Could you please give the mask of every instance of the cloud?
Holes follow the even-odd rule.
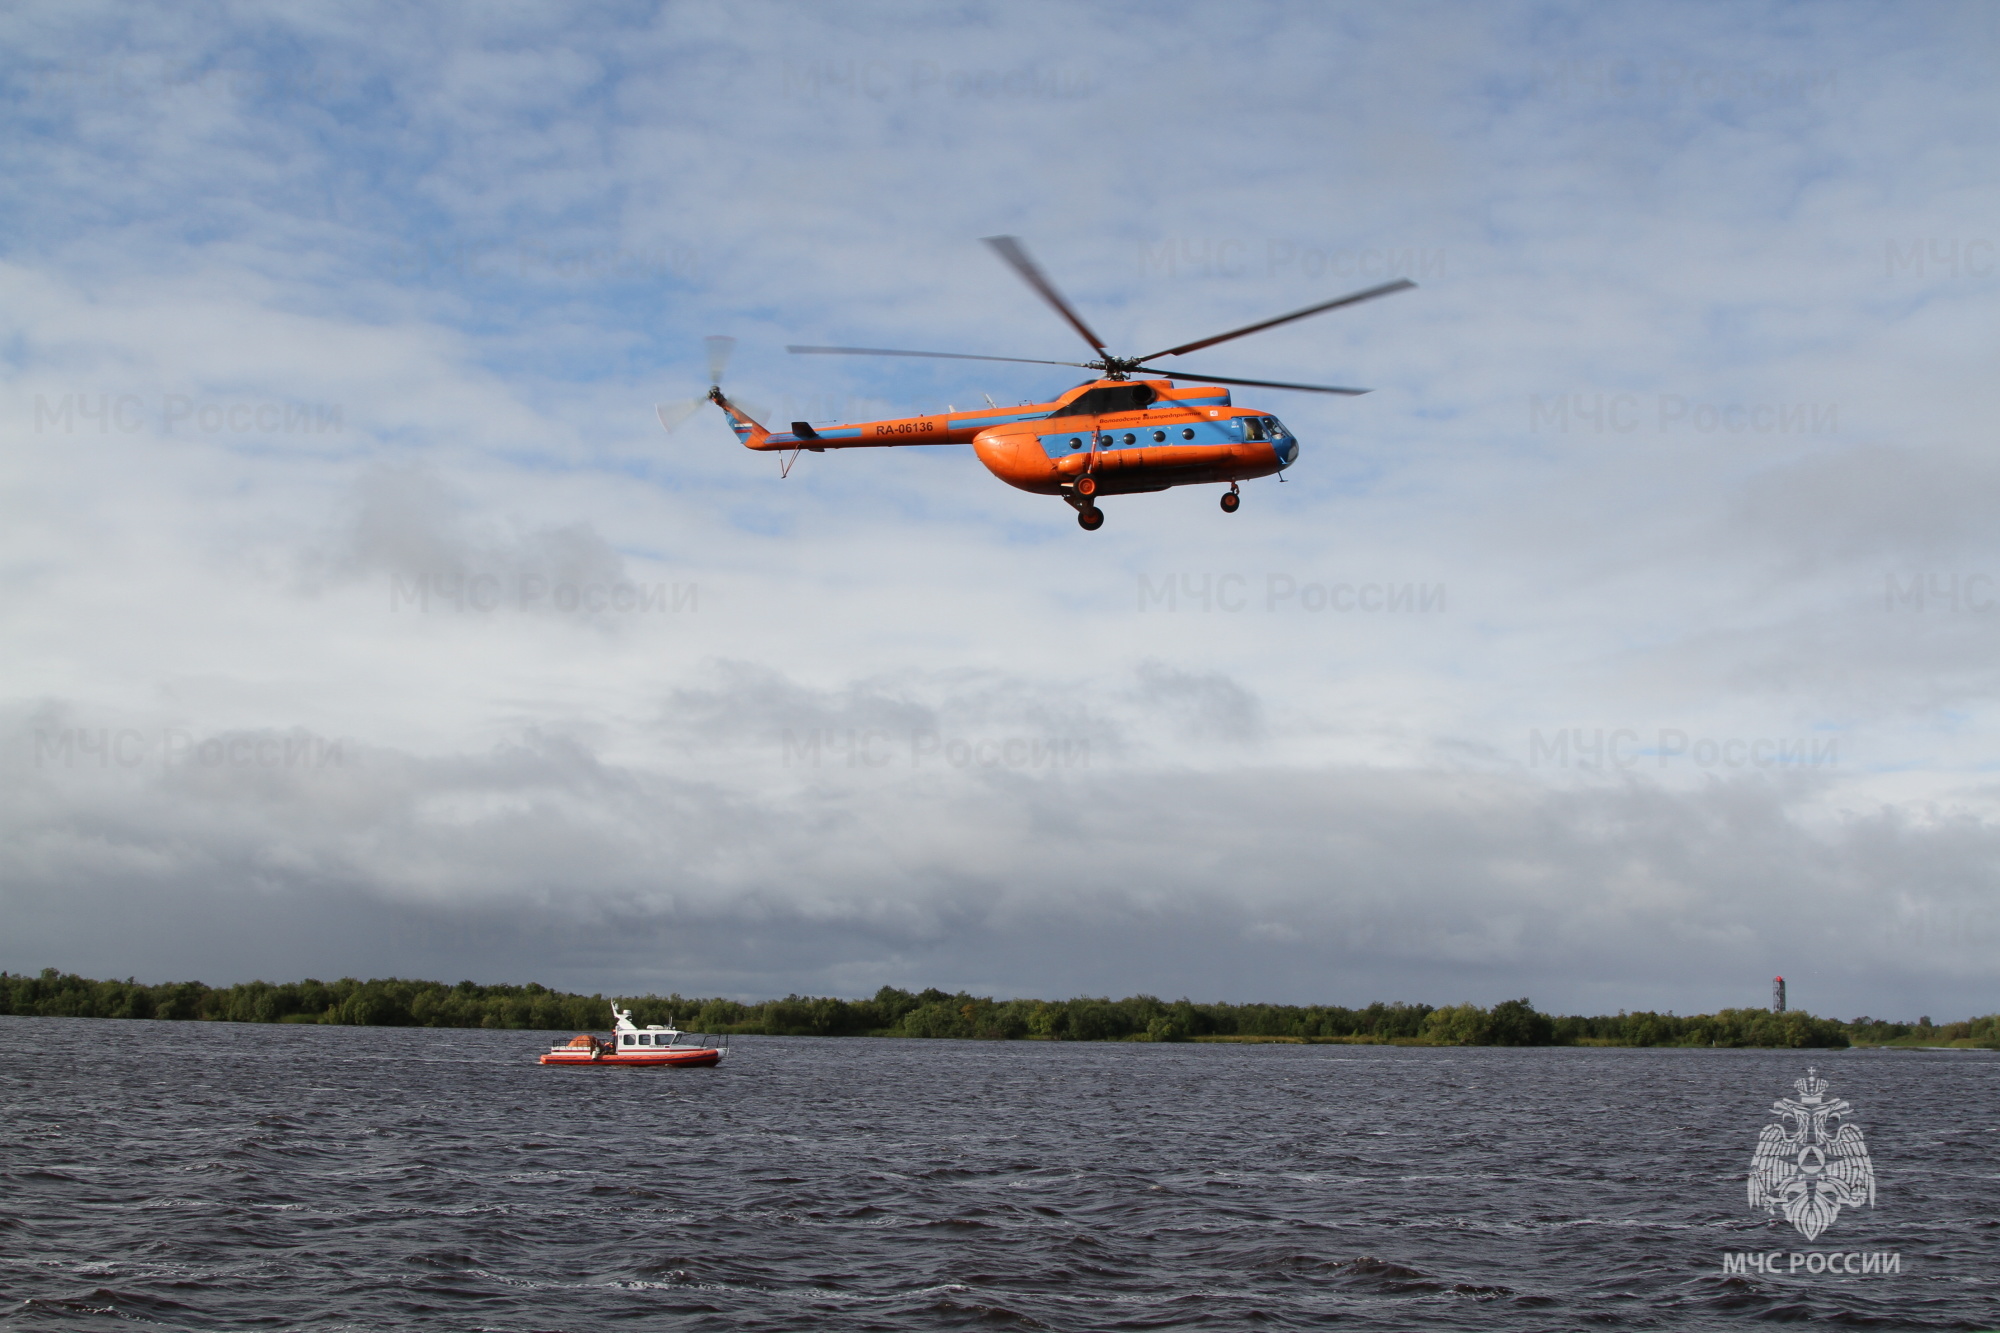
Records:
[[[623,557],[586,522],[528,525],[518,520],[473,526],[439,476],[429,469],[382,467],[360,476],[325,546],[306,549],[300,559],[300,587],[312,594],[329,582],[389,581],[392,604],[406,602],[425,611],[449,609],[479,613],[509,609],[617,625],[619,614],[658,597],[657,589],[636,582]]]
[[[730,991],[941,983],[1036,993],[1128,989],[1289,999],[1498,998],[1525,990],[1558,1007],[1752,1003],[1746,980],[1780,969],[1825,1009],[1931,993],[1973,1004],[1991,942],[1980,914],[1996,836],[1972,808],[1915,820],[1825,810],[1825,783],[1752,777],[1682,792],[1630,777],[1553,790],[1525,776],[1246,764],[1181,774],[1100,750],[1034,752],[988,736],[955,752],[940,719],[1001,716],[990,700],[1031,692],[984,687],[984,704],[922,708],[875,684],[820,697],[782,678],[720,669],[715,687],[676,696],[683,735],[759,754],[658,751],[645,763],[618,763],[572,739],[529,733],[482,752],[425,757],[295,735],[196,736],[157,756],[114,736],[110,751],[55,749],[65,717],[45,711],[16,725],[7,802],[16,907],[41,946],[114,954],[140,919],[162,967],[363,972],[407,968],[414,937],[469,940],[429,955],[431,969],[464,970],[480,948],[562,984]],[[785,749],[768,734],[777,722],[914,728],[888,740]],[[353,925],[310,943],[310,923],[329,912],[382,925],[377,943]],[[121,933],[89,943],[96,911],[123,901]]]

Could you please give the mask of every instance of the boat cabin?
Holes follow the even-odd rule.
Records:
[[[630,1010],[621,1010],[613,1006],[615,1020],[613,1042],[620,1053],[646,1048],[666,1047],[675,1045],[682,1034],[670,1021],[668,1025],[651,1024],[641,1030],[631,1022]]]

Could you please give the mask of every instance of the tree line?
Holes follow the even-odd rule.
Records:
[[[1863,1016],[1847,1023],[1790,1010],[1738,1009],[1684,1016],[1646,1011],[1585,1017],[1546,1015],[1524,998],[1484,1007],[1377,1003],[1363,1007],[1165,1001],[1152,997],[1000,1000],[932,989],[916,992],[883,986],[870,1000],[794,996],[748,1004],[726,999],[652,995],[622,999],[639,1025],[675,1020],[686,1030],[730,1034],[1073,1040],[1280,1040],[1480,1046],[1574,1045],[1829,1048],[1853,1044],[1976,1045],[2000,1050],[2000,1014],[1947,1024],[1889,1022]],[[0,1015],[536,1030],[603,1030],[609,1015],[607,997],[554,991],[539,985],[486,985],[397,979],[241,983],[223,988],[188,982],[147,985],[131,980],[94,980],[45,968],[38,976],[0,972]]]

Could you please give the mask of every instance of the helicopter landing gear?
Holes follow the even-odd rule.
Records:
[[[1078,523],[1085,531],[1095,531],[1103,526],[1104,515],[1094,502],[1094,497],[1099,488],[1096,479],[1086,474],[1069,483],[1062,493],[1062,498],[1076,510]]]
[[[1238,487],[1235,483],[1231,483],[1230,490],[1220,497],[1220,508],[1227,513],[1233,513],[1237,511],[1241,502]]]

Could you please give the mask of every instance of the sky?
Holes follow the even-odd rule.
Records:
[[[391,974],[621,993],[868,995],[880,986],[1316,1003],[1532,1001],[1561,1013],[1758,1006],[1782,973],[1794,1006],[1841,1017],[1958,1017],[2000,1010],[2000,552],[1994,297],[2000,293],[2000,9],[1990,5],[1131,4],[117,5],[13,5],[0,33],[0,968],[217,983]],[[1046,400],[1082,377],[1059,367],[787,355],[787,343],[846,343],[1074,361],[1087,349],[979,240],[1017,235],[1117,352],[1146,352],[1403,276],[1417,288],[1202,352],[1209,373],[1372,387],[1358,399],[1243,389],[1299,436],[1300,462],[1222,513],[1214,486],[1110,499],[1093,534],[1060,501],[1011,490],[961,447],[806,454],[786,478],[707,410],[669,436],[653,409],[706,388],[705,336],[738,339],[724,385],[781,424]]]

